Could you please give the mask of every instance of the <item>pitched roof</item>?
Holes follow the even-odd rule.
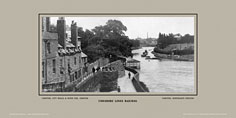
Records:
[[[59,48],[63,48],[62,47],[59,43],[58,46]]]
[[[42,39],[58,39],[58,34],[56,33],[47,32],[43,32],[42,35]]]
[[[128,62],[126,63],[139,63],[141,62],[135,59],[130,59],[126,61]]]
[[[81,57],[87,57],[87,55],[82,52],[81,53]]]
[[[72,43],[68,42],[66,42],[66,47],[75,47]]]

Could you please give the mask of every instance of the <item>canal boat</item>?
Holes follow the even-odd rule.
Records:
[[[148,51],[146,49],[141,56],[142,57],[146,57],[148,55]]]
[[[146,56],[146,59],[151,59],[151,57],[150,56]]]
[[[140,56],[142,57],[146,57],[147,54],[144,53]]]

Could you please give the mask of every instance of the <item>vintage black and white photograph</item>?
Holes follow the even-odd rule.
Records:
[[[172,16],[86,16],[41,16],[40,19],[40,47],[40,82],[41,92],[45,93],[52,92],[64,93],[69,92],[77,93],[84,92],[100,93],[105,92],[113,94],[130,93],[137,93],[141,92],[166,94],[171,93],[196,93],[196,21],[196,17],[191,15],[181,16],[176,15]]]

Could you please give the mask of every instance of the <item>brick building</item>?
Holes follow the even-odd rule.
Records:
[[[82,79],[85,75],[86,71],[87,55],[84,54],[81,49],[81,45],[80,38],[78,35],[78,30],[77,25],[76,23],[72,21],[70,34],[66,33],[66,22],[64,18],[63,17],[59,17],[57,21],[57,32],[50,32],[50,18],[48,17],[43,17],[42,22],[42,56],[42,81],[43,87],[42,87],[44,91],[53,91],[61,89],[69,85],[75,81],[81,81]]]

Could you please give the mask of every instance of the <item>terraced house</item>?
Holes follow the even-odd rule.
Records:
[[[87,73],[87,58],[86,54],[83,53],[81,49],[81,43],[80,38],[78,35],[78,30],[77,25],[73,20],[71,24],[71,29],[69,33],[66,33],[66,22],[64,18],[65,17],[59,17],[57,21],[56,32],[50,31],[50,18],[48,17],[43,17],[42,20],[42,67],[42,89],[45,91],[53,91],[62,89],[67,86],[76,81],[81,81],[84,75],[85,77]]]

